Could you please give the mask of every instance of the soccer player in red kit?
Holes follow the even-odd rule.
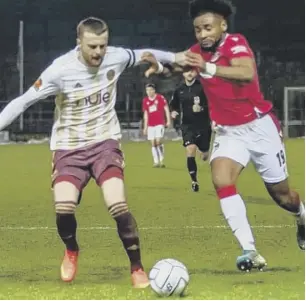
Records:
[[[215,138],[210,160],[213,183],[220,201],[223,214],[243,250],[243,254],[237,258],[237,267],[241,270],[262,269],[266,264],[265,259],[257,252],[253,235],[247,217],[245,204],[236,187],[238,176],[251,160],[262,178],[269,194],[278,205],[295,216],[297,225],[297,239],[300,249],[305,250],[305,213],[304,206],[297,192],[290,189],[288,181],[287,165],[284,145],[282,140],[280,124],[272,111],[273,105],[264,99],[260,90],[254,55],[245,37],[240,34],[227,34],[227,19],[233,12],[233,8],[230,2],[223,0],[195,0],[190,3],[190,15],[193,21],[195,35],[198,43],[185,52],[185,59],[181,65],[192,66],[197,70],[205,93],[208,99],[209,110],[215,133]],[[160,73],[161,64],[155,61],[153,56],[147,55],[147,61],[153,64],[146,74]],[[165,67],[162,73],[168,73],[170,69]],[[175,66],[176,71],[181,69]]]
[[[151,141],[153,161],[154,161],[154,167],[165,167],[164,162],[164,146],[162,140],[164,134],[165,124],[168,128],[170,125],[170,113],[167,101],[161,94],[156,93],[156,88],[154,84],[146,84],[146,91],[147,97],[143,98],[142,106],[144,114],[144,135],[147,135],[148,140]],[[165,120],[165,114],[166,116],[166,123]]]

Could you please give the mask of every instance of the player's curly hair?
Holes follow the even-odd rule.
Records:
[[[226,19],[234,13],[235,13],[235,8],[229,0],[191,0],[189,4],[189,14],[192,19],[194,19],[198,16],[206,12],[210,12],[215,13],[222,16]]]

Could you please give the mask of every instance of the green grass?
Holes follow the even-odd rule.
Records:
[[[259,177],[251,165],[242,175],[239,182],[239,189],[247,204],[249,219],[254,228],[258,248],[268,262],[268,269],[264,272],[253,271],[247,275],[238,271],[235,266],[236,256],[241,253],[238,245],[230,230],[220,227],[226,225],[221,214],[220,207],[211,183],[208,163],[198,162],[201,191],[197,194],[191,192],[189,177],[185,168],[184,150],[179,143],[166,143],[166,169],[152,169],[150,149],[146,143],[130,143],[124,145],[127,163],[126,172],[126,181],[128,201],[141,229],[143,263],[148,271],[157,260],[167,257],[172,257],[185,263],[192,275],[186,299],[305,299],[304,290],[304,253],[297,248],[293,218],[274,204],[269,198]],[[1,184],[0,197],[0,299],[157,299],[156,295],[149,289],[139,291],[131,288],[128,262],[116,233],[113,220],[109,217],[98,188],[92,181],[85,191],[82,203],[77,212],[79,229],[78,236],[82,252],[79,261],[79,270],[76,280],[71,284],[62,283],[59,279],[59,268],[63,253],[63,246],[56,233],[52,197],[50,186],[51,154],[46,145],[10,145],[0,147]],[[304,140],[287,140],[287,154],[292,187],[299,191],[303,200],[305,196],[304,185]],[[99,229],[89,230],[88,227],[110,227],[110,229]]]

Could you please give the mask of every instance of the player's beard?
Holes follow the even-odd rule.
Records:
[[[225,33],[223,33],[218,40],[216,40],[213,44],[208,46],[207,44],[207,46],[203,43],[200,42],[201,49],[204,51],[215,52],[218,46],[219,46],[225,35]]]
[[[201,42],[200,46],[201,44],[201,49],[204,51],[215,52],[215,51],[219,44],[221,40],[221,37],[220,39],[216,41],[216,42],[209,46],[204,46]]]

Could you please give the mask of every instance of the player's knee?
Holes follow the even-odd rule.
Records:
[[[113,169],[113,171],[109,170],[109,172],[106,171],[99,180],[101,183],[100,187],[101,187],[104,198],[105,203],[108,208],[118,203],[125,203],[126,199],[125,198],[125,190],[124,186],[123,175],[120,170],[121,169]]]
[[[197,149],[195,145],[189,145],[187,146],[186,147],[186,151],[187,157],[195,157],[196,155],[196,149]]]
[[[158,138],[155,142],[155,145],[158,146],[162,145],[162,141],[159,139]]]
[[[235,180],[230,177],[232,176],[228,175],[219,175],[221,176],[216,175],[212,175],[212,181],[214,186],[216,190],[224,188],[235,185]]]
[[[66,200],[70,200],[77,203],[77,202],[80,197],[80,192],[82,189],[82,184],[80,180],[73,176],[65,175],[56,178],[53,182],[53,190],[54,198],[55,202],[65,202]]]
[[[239,175],[243,168],[244,167],[230,159],[224,158],[216,158],[211,162],[212,180],[215,189],[222,189],[222,188],[231,186],[235,185]]]
[[[77,202],[73,201],[58,201],[56,202],[55,203],[55,208],[56,214],[74,214],[76,210],[77,204]]]

